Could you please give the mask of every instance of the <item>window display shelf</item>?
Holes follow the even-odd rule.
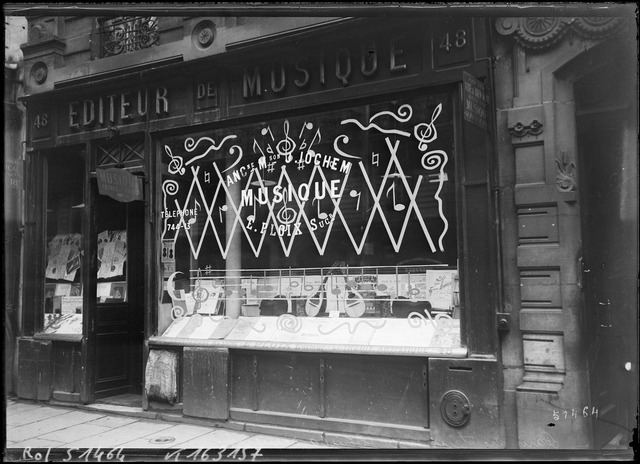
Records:
[[[444,266],[425,265],[419,266],[352,267],[335,265],[331,267],[271,269],[228,270],[196,269],[190,270],[188,294],[183,290],[176,290],[174,283],[175,273],[166,281],[166,288],[177,316],[199,313],[215,315],[224,313],[225,302],[234,300],[242,304],[242,316],[260,316],[290,314],[297,316],[382,317],[395,317],[406,318],[411,312],[452,315],[459,304],[457,270]]]
[[[297,318],[291,315],[283,315],[277,318],[269,317],[242,317],[235,319],[224,317],[208,317],[197,314],[175,320],[162,335],[150,338],[150,344],[168,346],[193,346],[224,347],[232,349],[359,354],[411,356],[466,357],[467,351],[460,343],[459,321],[450,319],[382,319],[373,322],[369,319],[341,319]]]

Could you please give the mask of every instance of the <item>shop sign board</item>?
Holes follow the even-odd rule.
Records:
[[[19,190],[23,188],[24,180],[24,161],[16,159],[5,158],[5,167],[4,182],[6,186]]]
[[[467,72],[463,72],[463,111],[465,120],[485,130],[488,128],[487,111],[487,100],[485,87],[484,83],[474,77]]]
[[[191,97],[195,111],[214,109],[226,104],[229,109],[280,100],[285,105],[295,97],[326,95],[331,96],[344,89],[359,93],[365,90],[354,90],[374,84],[378,88],[390,85],[392,81],[418,79],[421,74],[434,84],[452,78],[443,72],[470,64],[475,41],[470,20],[466,19],[446,22],[416,29],[383,28],[374,35],[366,33],[356,41],[340,35],[333,36],[320,47],[314,42],[293,43],[270,54],[262,54],[249,64],[230,67],[226,72],[210,71],[193,73],[194,79],[169,86],[122,87],[117,90],[73,97],[59,104],[57,127],[59,134],[73,134],[182,116],[188,106],[186,100]],[[33,114],[34,139],[48,137],[51,126],[48,112],[43,110]],[[479,106],[472,112],[474,125],[486,123],[479,114],[480,102],[470,93],[468,102]],[[467,85],[472,86],[474,93],[481,92],[482,83],[468,81]],[[229,93],[222,99],[220,92]]]
[[[120,202],[129,202],[143,199],[142,186],[141,178],[138,177],[125,170],[114,168],[109,169],[99,169],[96,171],[99,191],[100,194],[108,196]]]

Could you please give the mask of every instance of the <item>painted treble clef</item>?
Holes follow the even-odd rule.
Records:
[[[430,124],[423,123],[417,124],[414,128],[414,135],[418,142],[418,148],[421,152],[427,150],[428,144],[435,140],[437,137],[437,131],[435,125],[435,121],[441,113],[442,109],[442,104],[440,103],[434,110],[432,114]]]
[[[182,157],[173,155],[171,150],[169,146],[165,145],[164,148],[166,153],[170,156],[171,160],[169,163],[168,169],[171,174],[178,174],[182,175],[185,173],[185,169],[183,166],[183,161]]]
[[[284,126],[284,130],[285,138],[278,142],[276,146],[277,151],[279,156],[285,156],[285,163],[290,163],[293,158],[292,154],[296,147],[296,145],[292,138],[289,137],[289,121],[285,119]]]

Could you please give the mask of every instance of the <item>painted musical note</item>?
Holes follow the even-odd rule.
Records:
[[[275,146],[279,156],[285,156],[285,163],[290,163],[293,158],[292,154],[296,147],[296,145],[292,138],[289,137],[289,121],[285,119],[284,126],[284,130],[285,138],[278,142],[279,143]]]
[[[392,185],[389,189],[388,188],[386,194],[387,198],[389,195],[389,191],[393,191],[393,206],[395,211],[403,211],[406,207],[404,204],[398,203],[396,201],[395,180]]]
[[[306,130],[304,129],[311,130],[313,129],[313,123],[309,122],[304,122],[303,125],[299,135],[298,138],[301,138],[303,133]]]
[[[328,217],[327,213],[323,212],[320,211],[320,201],[318,201],[317,208],[318,213],[318,218],[322,220],[327,218]],[[318,199],[314,198],[312,201],[312,204]]]
[[[313,146],[314,143],[316,143],[316,139],[319,144],[321,142],[321,138],[320,129],[318,128],[314,137],[311,142],[310,146]]]
[[[256,214],[256,208],[257,202],[253,202],[253,212],[252,214],[247,216],[247,221],[254,222],[255,222]]]
[[[201,205],[199,203],[197,199],[194,200],[194,207],[196,216],[198,214],[198,210],[201,209]]]
[[[254,153],[258,154],[259,152],[263,157],[265,156],[264,153],[262,149],[255,138],[254,137],[253,147]]]
[[[220,207],[219,208],[219,212],[220,222],[224,221],[223,220],[222,215],[222,211],[226,211],[225,212],[228,210],[228,206],[226,204]]]
[[[378,153],[372,152],[372,165],[378,166],[379,164],[379,155]]]
[[[272,140],[275,141],[275,139],[271,130],[270,126],[266,127],[261,130],[261,134],[264,136],[268,133],[271,137]]]
[[[361,192],[357,192],[356,190],[352,190],[350,191],[350,195],[352,198],[356,198],[357,196],[357,200],[356,211],[358,211],[359,210],[361,194]]]

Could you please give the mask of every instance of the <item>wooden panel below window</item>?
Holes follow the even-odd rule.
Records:
[[[41,400],[49,400],[51,395],[52,370],[51,341],[40,341],[29,339],[20,339],[18,342],[18,373],[17,396],[21,398]]]
[[[234,351],[232,355],[231,407],[236,420],[250,420],[278,425],[283,425],[319,428],[331,431],[369,434],[373,430],[379,431],[383,436],[401,438],[401,429],[410,434],[406,439],[419,440],[427,439],[429,421],[428,416],[427,361],[423,358],[409,358],[362,355],[340,355]],[[188,393],[185,389],[184,403],[186,406]]]
[[[228,382],[229,374],[228,365],[229,353],[227,348],[192,348],[186,347],[183,352],[183,384],[182,388],[183,406],[183,413],[188,416],[216,419],[227,419],[229,412],[229,403]]]

